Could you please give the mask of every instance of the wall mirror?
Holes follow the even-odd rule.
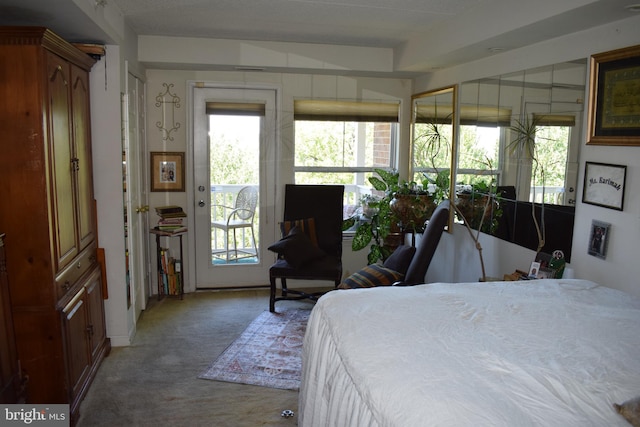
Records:
[[[495,236],[538,251],[551,252],[558,249],[563,251],[566,259],[570,261],[578,170],[578,159],[583,119],[587,61],[583,59],[462,83],[459,89],[459,132],[457,170],[455,180],[458,204],[463,206],[465,194],[498,194],[495,202],[482,204],[490,208],[480,212],[482,230]],[[478,227],[478,215],[469,210],[469,224]]]
[[[412,161],[411,180],[420,187],[427,190],[433,197],[435,204],[447,198],[452,194],[454,181],[451,175],[454,168],[454,157],[457,135],[455,106],[457,102],[457,86],[451,86],[441,89],[422,93],[412,96],[412,150],[411,157]],[[453,223],[453,212],[452,210],[448,227],[450,231]]]

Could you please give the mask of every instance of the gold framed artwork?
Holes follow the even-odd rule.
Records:
[[[596,145],[627,146],[640,146],[640,45],[592,55],[590,65],[591,70],[589,90],[588,137],[587,144]]]
[[[151,188],[151,192],[185,192],[184,152],[150,152]]]

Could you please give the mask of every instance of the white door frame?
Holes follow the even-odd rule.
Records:
[[[187,195],[187,205],[193,213],[198,207],[194,189],[195,183],[195,172],[194,151],[195,143],[195,113],[194,104],[196,97],[195,91],[202,88],[221,89],[254,90],[266,90],[273,91],[275,95],[275,125],[274,146],[270,147],[267,162],[262,165],[260,180],[260,209],[262,217],[260,223],[261,246],[266,247],[271,240],[275,240],[275,211],[278,170],[277,165],[281,150],[280,119],[282,115],[281,89],[280,85],[241,82],[231,83],[187,81],[187,147],[186,160],[188,173],[186,177]],[[189,255],[186,264],[185,292],[191,292],[197,290],[196,276],[196,238],[189,238],[187,245]],[[268,284],[268,275],[264,273],[264,279],[253,283],[238,283],[238,286],[264,286]],[[195,230],[195,213],[187,217],[188,230]],[[261,256],[260,265],[267,271],[271,261]]]

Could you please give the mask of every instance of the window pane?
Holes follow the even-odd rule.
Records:
[[[345,219],[350,217],[360,205],[360,201],[364,195],[371,195],[372,189],[368,182],[368,178],[374,174],[374,172],[341,173],[337,172],[333,173],[311,172],[295,172],[295,184],[312,185],[327,185],[336,184],[345,186],[343,216]]]
[[[571,127],[563,126],[536,126],[536,151],[538,162],[534,167],[530,201],[540,202],[544,199],[544,203],[560,204],[564,203],[563,199],[565,186],[567,163],[568,149]]]
[[[295,125],[295,151],[294,178],[296,184],[339,184],[345,186],[344,216],[348,218],[356,211],[363,196],[372,193],[368,178],[374,174],[374,168],[391,169],[395,163],[394,155],[398,128],[397,123],[318,121],[296,120]]]
[[[487,183],[497,184],[493,175],[498,175],[500,167],[500,127],[496,127],[469,125],[464,125],[460,127],[460,146],[458,164],[459,172],[457,176],[457,184],[474,184],[481,180]]]
[[[395,126],[391,123],[351,122],[314,121],[295,121],[295,167],[338,167],[342,168],[365,167],[390,167],[391,161],[390,151],[392,142],[391,133]]]

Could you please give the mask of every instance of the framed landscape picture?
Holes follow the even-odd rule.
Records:
[[[640,45],[630,47],[593,55],[591,59],[591,73],[589,89],[588,134],[587,144],[598,145],[621,145],[640,146],[640,110],[638,106],[640,102],[640,94],[637,89],[640,85]]]

